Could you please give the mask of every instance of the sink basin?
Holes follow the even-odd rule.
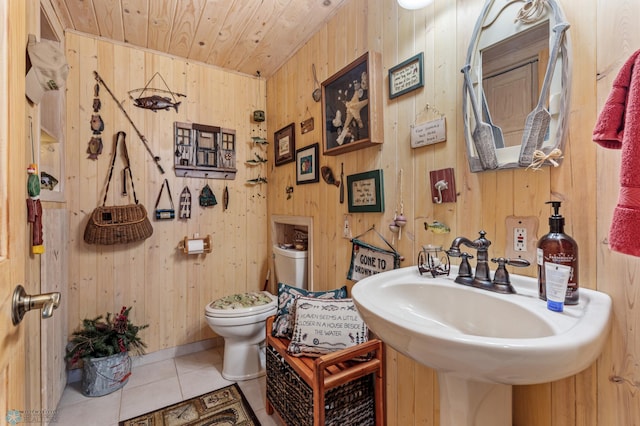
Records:
[[[486,424],[496,425],[496,406],[505,404],[504,398],[508,398],[508,411],[503,424],[510,424],[510,409],[511,385],[544,383],[574,375],[591,365],[599,355],[609,332],[612,306],[611,298],[606,293],[580,288],[580,304],[573,306],[565,306],[562,313],[550,311],[537,295],[537,279],[509,274],[517,294],[501,294],[454,283],[458,268],[452,265],[450,275],[433,278],[430,274],[420,275],[417,268],[413,266],[373,275],[356,283],[352,290],[352,296],[361,315],[371,330],[390,346],[418,362],[437,370],[441,389],[441,401],[451,395],[453,399],[460,399],[460,392],[468,392],[470,400],[477,399],[486,402],[488,393],[498,392],[500,401],[485,408],[489,417]],[[441,419],[441,424],[462,425],[484,424],[478,419],[455,417],[451,420]],[[476,416],[479,408],[466,406],[457,408],[467,416]],[[443,416],[449,416],[452,407],[440,409]],[[443,401],[448,404],[459,402]]]

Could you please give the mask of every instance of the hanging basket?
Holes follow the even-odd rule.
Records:
[[[82,379],[82,393],[86,396],[93,397],[106,395],[115,391],[123,387],[128,381],[131,371],[131,359],[126,351],[109,356],[98,358],[88,358],[84,360]]]

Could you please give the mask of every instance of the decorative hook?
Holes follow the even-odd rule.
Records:
[[[443,199],[442,198],[442,190],[448,189],[448,184],[449,183],[444,180],[438,180],[434,185],[434,186],[438,192],[438,196],[434,198],[434,202],[438,204],[441,204]]]

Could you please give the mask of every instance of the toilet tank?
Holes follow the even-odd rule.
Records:
[[[300,288],[307,289],[307,251],[282,248],[276,245],[273,246],[275,271],[277,282]]]

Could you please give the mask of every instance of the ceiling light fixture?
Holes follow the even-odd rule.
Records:
[[[397,0],[399,6],[405,9],[414,10],[419,9],[425,7],[430,4],[434,0]]]

